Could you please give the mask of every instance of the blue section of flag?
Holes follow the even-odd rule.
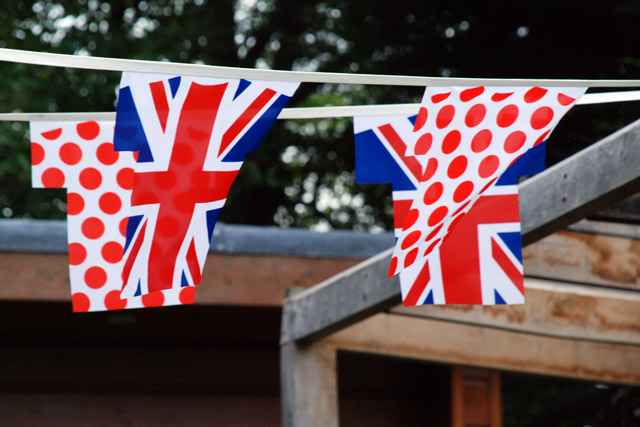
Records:
[[[498,233],[498,235],[506,245],[515,257],[522,263],[522,255],[521,232],[501,232],[503,233]]]
[[[497,291],[498,290],[494,290],[495,304],[498,305],[503,305],[507,304],[505,300],[502,297]]]
[[[132,240],[135,233],[140,223],[143,218],[143,215],[130,216],[127,223],[126,234],[126,240],[124,250],[125,253],[127,249]]]
[[[495,185],[514,185],[518,183],[518,178],[522,176],[531,175],[541,172],[545,169],[546,141],[530,149],[526,152],[507,169],[499,178]]]
[[[397,191],[410,190],[415,190],[416,188],[403,170],[378,138],[373,130],[366,130],[355,135],[356,178],[356,182],[360,184],[393,183],[393,189]]]
[[[251,85],[251,81],[249,81],[245,79],[240,79],[239,84],[235,94],[234,95],[233,99],[235,100],[239,95],[243,93],[245,89]]]
[[[434,304],[434,300],[432,291],[429,291],[429,292],[423,304],[425,305]]]
[[[179,76],[171,78],[168,81],[170,86],[172,98],[175,98],[181,82],[181,78],[182,77]]]
[[[153,158],[146,135],[139,116],[136,107],[131,91],[129,87],[125,87],[120,89],[117,107],[117,114],[114,138],[114,147],[115,151],[136,151],[139,153],[137,161],[140,163],[147,162],[153,162]]]
[[[141,286],[141,282],[139,279],[137,289],[134,295],[134,297],[138,297],[142,295]]]
[[[215,226],[221,212],[221,209],[214,209],[206,212],[206,216],[207,226],[209,239],[210,243],[212,239]]]
[[[188,287],[189,285],[188,281],[187,280],[186,275],[183,269],[182,274],[181,283],[181,287]]]
[[[244,161],[245,155],[257,149],[260,145],[273,125],[279,114],[291,97],[284,95],[280,95],[275,101],[262,115],[246,133],[239,140],[222,160],[224,162],[239,162]]]

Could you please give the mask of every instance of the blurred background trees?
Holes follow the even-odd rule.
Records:
[[[42,0],[36,1],[4,1],[0,6],[0,47],[59,53],[275,69],[436,76],[528,78],[640,79],[640,0],[585,3],[581,1],[494,2],[430,1],[330,0],[315,2],[300,0],[148,0],[81,0],[69,1]],[[221,216],[223,222],[304,227],[320,230],[343,228],[372,231],[390,230],[392,222],[390,185],[355,185],[352,124],[350,118],[278,121],[259,150],[248,156]],[[605,385],[571,385],[546,379],[505,377],[505,425],[639,425],[640,402],[637,389]],[[120,73],[0,63],[0,112],[39,112],[114,111]],[[31,189],[28,124],[0,122],[0,217],[65,218],[65,190]],[[638,118],[638,103],[575,107],[551,136],[547,162],[551,165]],[[423,90],[419,88],[303,84],[289,107],[419,102]]]
[[[638,78],[640,74],[638,23],[640,16],[640,1],[615,1],[586,6],[581,2],[489,3],[450,1],[406,1],[401,3],[367,0],[328,0],[320,3],[297,0],[239,0],[235,2],[203,0],[87,0],[65,1],[44,0],[29,2],[4,2],[0,7],[0,47],[73,54],[278,69],[439,76],[541,78]],[[351,119],[279,121],[259,151],[249,156],[231,193],[221,218],[223,222],[308,227],[315,229],[344,228],[375,231],[389,229],[392,219],[389,185],[354,185],[354,157]],[[116,73],[1,63],[0,112],[113,111],[120,74]],[[0,127],[0,217],[64,218],[65,190],[31,190],[27,123],[2,123]],[[552,164],[637,118],[637,104],[615,104],[575,108],[552,135],[548,162]],[[421,88],[303,84],[289,106],[353,105],[420,101]]]

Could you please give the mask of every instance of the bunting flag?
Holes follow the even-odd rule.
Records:
[[[143,295],[161,290],[188,288],[200,283],[202,271],[216,222],[231,186],[247,153],[254,151],[262,142],[280,112],[298,87],[299,82],[255,81],[140,73],[123,73],[116,117],[115,150],[137,152],[131,200],[131,209],[124,248],[123,283],[122,295],[128,297]]]
[[[193,303],[195,296],[193,288],[181,290],[168,290],[137,297],[121,298],[121,286],[122,258],[135,162],[132,153],[117,153],[113,148],[114,122],[79,122],[63,121],[53,122],[39,121],[30,123],[32,172],[32,183],[34,188],[67,188],[67,220],[70,280],[73,311],[78,312],[110,310]]]
[[[522,273],[517,192],[514,181],[509,185],[496,185],[499,176],[525,152],[545,141],[560,119],[586,90],[579,88],[427,88],[419,114],[409,119],[405,117],[355,117],[357,183],[393,183],[395,233],[397,240],[389,272],[389,276],[400,273],[404,304],[433,303],[461,303],[476,304],[517,303],[523,301]],[[466,262],[474,262],[477,267],[468,269],[468,275],[456,274],[467,270]],[[452,231],[458,227],[465,229],[457,239]],[[451,242],[442,251],[438,249],[445,239]],[[470,212],[481,198],[476,210]],[[528,167],[520,167],[522,174]]]
[[[482,194],[472,208],[464,215],[460,216],[454,231],[448,234],[441,246],[433,251],[428,257],[423,257],[400,273],[402,299],[405,306],[424,304],[524,304],[524,285],[521,236],[517,180],[519,176],[540,173],[544,168],[545,142],[529,150],[504,172],[499,179]],[[401,216],[407,212],[399,211],[394,213]]]
[[[416,188],[409,212],[398,238],[390,268],[390,275],[396,274],[413,264],[418,257],[427,256],[440,245],[457,218],[469,211],[477,200],[520,155],[546,139],[562,117],[585,92],[586,88],[497,87],[491,88],[436,87],[426,89],[413,129],[409,132],[398,133],[387,127],[377,130],[393,144],[393,150],[410,168]]]

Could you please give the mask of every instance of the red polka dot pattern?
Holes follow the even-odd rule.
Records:
[[[43,148],[40,144],[33,142],[32,141],[31,146],[31,164],[34,166],[39,165],[44,159],[45,153]]]
[[[115,193],[111,192],[107,192],[102,195],[99,199],[99,204],[100,208],[103,212],[107,214],[112,215],[120,211],[122,206],[122,202],[119,196]]]
[[[406,126],[400,122],[394,126],[407,144],[407,153],[412,153],[414,161],[421,166],[423,173],[414,172],[418,187],[413,196],[404,195],[398,197],[412,197],[411,212],[395,230],[397,243],[393,256],[394,262],[390,272],[397,273],[412,265],[417,256],[414,250],[419,246],[421,255],[436,250],[448,233],[473,206],[479,195],[494,184],[498,177],[507,167],[527,150],[544,139],[561,118],[584,92],[584,88],[507,87],[501,88],[472,87],[468,88],[426,88],[420,111],[414,125],[405,131]]]
[[[187,286],[189,287],[185,287],[180,291],[179,298],[181,304],[193,304],[195,301],[195,287],[193,286]]]
[[[526,138],[526,134],[521,131],[515,131],[507,136],[504,145],[504,151],[509,154],[517,152],[525,144]]]
[[[80,214],[84,210],[85,204],[84,198],[78,193],[72,192],[67,193],[67,215],[76,215]]]
[[[79,177],[80,183],[85,189],[89,190],[93,190],[97,188],[101,185],[102,181],[102,175],[98,169],[90,167],[85,169],[81,172]]]
[[[438,201],[441,196],[443,192],[444,187],[441,182],[436,182],[429,186],[426,191],[423,200],[426,205],[430,205]]]
[[[484,129],[475,134],[472,140],[471,145],[472,152],[479,153],[483,151],[488,148],[491,143],[492,139],[492,134],[490,130]]]
[[[80,162],[82,158],[82,151],[78,145],[69,141],[61,146],[59,154],[60,158],[65,164],[70,165],[74,165]]]
[[[484,119],[486,115],[486,107],[482,104],[477,104],[472,107],[467,113],[465,117],[465,123],[467,127],[474,127],[479,125]]]
[[[424,126],[427,120],[428,116],[428,109],[423,106],[421,107],[420,107],[418,115],[417,115],[414,127],[414,132],[420,131]]]
[[[104,165],[112,165],[118,161],[120,154],[114,150],[113,143],[105,142],[98,147],[96,154],[99,161]]]
[[[164,293],[162,292],[152,292],[142,296],[142,303],[144,307],[157,307],[162,306],[165,300]]]
[[[447,134],[444,139],[442,145],[442,152],[445,154],[449,154],[455,151],[458,147],[460,143],[461,139],[461,133],[457,130],[453,130]]]
[[[109,263],[115,264],[122,260],[123,256],[123,247],[120,243],[113,241],[106,243],[102,248],[101,252],[103,259]]]
[[[548,107],[541,107],[534,112],[531,118],[531,127],[537,130],[541,129],[545,127],[550,123],[553,118],[553,110]]]
[[[437,128],[442,129],[446,127],[450,124],[454,117],[456,111],[454,105],[447,105],[441,109],[438,113],[436,120],[436,124]]]
[[[42,173],[42,183],[45,188],[62,188],[65,183],[65,176],[63,172],[57,168],[49,168]]]
[[[118,310],[126,308],[127,304],[127,300],[121,299],[119,290],[114,290],[107,293],[104,299],[104,304],[107,310]]]
[[[468,162],[466,156],[460,155],[452,160],[447,171],[447,174],[450,179],[455,179],[461,176],[466,170]]]
[[[88,296],[81,292],[77,292],[72,295],[72,304],[73,312],[79,313],[84,312],[88,312],[91,307],[91,302]]]
[[[77,124],[77,132],[80,137],[86,140],[92,140],[96,138],[100,132],[100,127],[98,123],[94,121],[88,121],[90,122],[85,122]]]
[[[82,232],[86,238],[94,240],[100,238],[104,234],[105,228],[103,221],[101,219],[94,217],[90,217],[85,220],[82,224]]]
[[[113,122],[63,123],[33,122],[30,127],[33,140],[31,144],[33,187],[67,188],[67,209],[69,234],[69,266],[73,311],[80,312],[143,307],[142,297],[120,299],[122,258],[133,180],[134,156],[130,153],[118,153],[113,150]],[[162,305],[193,303],[196,289],[190,287],[176,290],[162,291],[160,295]]]
[[[87,252],[85,247],[81,244],[76,242],[68,244],[69,258],[69,263],[74,266],[82,264],[85,260],[87,256]]]
[[[517,119],[519,114],[519,110],[517,106],[513,104],[511,104],[502,108],[498,113],[496,120],[497,125],[502,128],[508,127],[514,124]]]
[[[416,155],[422,155],[427,154],[432,144],[432,135],[429,133],[424,133],[418,140],[416,144],[415,151]]]
[[[85,282],[90,288],[94,289],[98,289],[102,287],[106,284],[107,279],[107,275],[106,271],[102,268],[97,266],[93,266],[88,269],[85,273]]]

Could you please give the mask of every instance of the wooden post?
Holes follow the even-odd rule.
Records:
[[[462,367],[452,367],[452,427],[502,427],[500,378],[500,372],[482,369]]]
[[[281,366],[282,426],[287,427],[338,427],[337,353],[336,348],[320,341],[306,345],[290,342],[281,346]]]

